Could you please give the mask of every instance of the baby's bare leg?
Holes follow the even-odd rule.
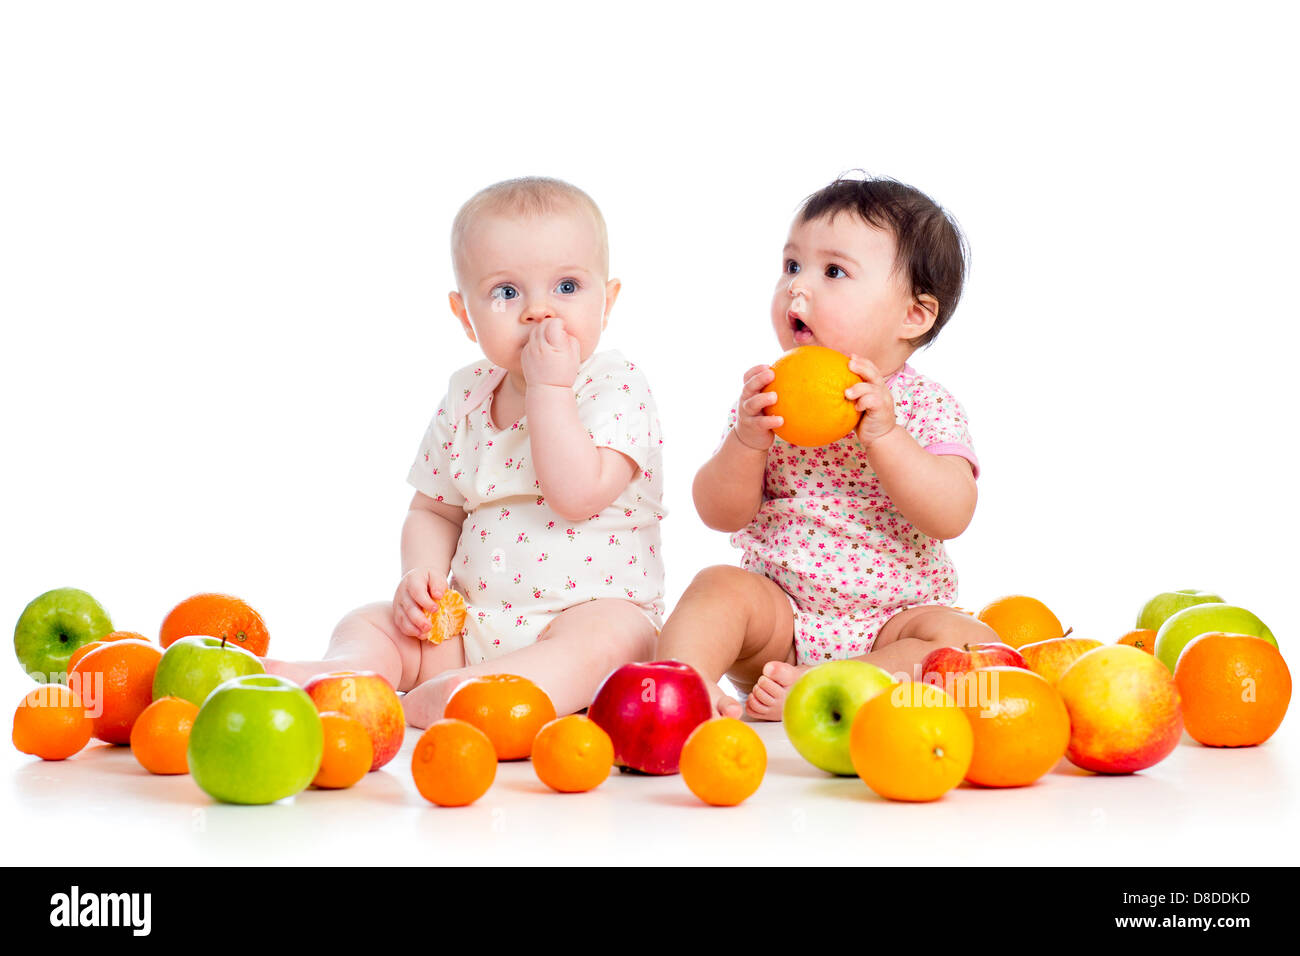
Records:
[[[394,622],[391,602],[376,602],[351,611],[336,625],[322,661],[286,661],[268,658],[263,661],[269,674],[278,674],[302,684],[317,674],[343,670],[367,670],[379,673],[397,690],[404,691],[415,686],[421,667],[423,642],[401,633]],[[462,666],[464,661],[461,640],[457,637],[432,649],[444,668]]]
[[[774,582],[759,574],[729,565],[717,565],[700,570],[678,602],[659,636],[656,658],[675,659],[690,664],[704,676],[719,714],[739,718],[743,712],[742,704],[726,694],[716,682],[725,674],[747,694],[763,674],[764,665],[773,661],[794,664],[794,619],[786,593]]]
[[[480,663],[448,669],[423,669],[420,683],[402,699],[408,723],[422,729],[442,717],[446,703],[457,686],[466,679],[492,674],[513,674],[530,679],[549,695],[560,717],[588,707],[601,682],[611,671],[626,663],[652,659],[655,631],[645,614],[630,602],[616,599],[599,599],[571,607],[557,615],[536,643]]]
[[[941,646],[959,647],[969,643],[999,642],[1000,638],[990,627],[977,619],[953,608],[939,605],[928,605],[905,609],[892,616],[881,629],[869,652],[858,659],[872,663],[895,675],[905,675],[911,680],[921,679],[921,664],[930,652]]]

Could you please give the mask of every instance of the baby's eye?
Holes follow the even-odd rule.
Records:
[[[578,284],[576,280],[570,279],[564,279],[559,282],[556,287],[556,291],[564,295],[573,295],[578,289]]]
[[[518,297],[518,291],[511,285],[507,283],[503,283],[493,288],[490,293],[491,298],[503,300],[511,300]]]
[[[785,262],[785,272],[788,274],[796,274],[799,270],[799,265],[794,259],[787,259]]]
[[[832,264],[827,266],[825,273],[828,278],[837,278],[841,276],[846,276],[847,274],[842,268],[837,265]]]

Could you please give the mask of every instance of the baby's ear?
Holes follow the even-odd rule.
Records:
[[[937,318],[939,304],[937,299],[929,294],[922,294],[913,298],[912,303],[904,318],[904,339],[916,339],[929,332]]]
[[[606,327],[610,311],[611,311],[621,289],[621,282],[617,279],[609,279],[606,283],[606,301],[603,319],[602,320],[602,330]]]
[[[458,291],[453,291],[449,293],[449,303],[451,310],[456,316],[460,322],[465,332],[471,341],[477,342],[476,335],[467,315],[467,311],[464,305],[462,297]]]

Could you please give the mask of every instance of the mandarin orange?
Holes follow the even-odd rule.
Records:
[[[462,806],[470,804],[487,792],[496,776],[497,758],[491,742],[481,730],[461,720],[445,718],[432,723],[424,732],[418,741],[412,755],[412,774],[418,790],[426,799],[440,806]]]
[[[27,693],[20,702],[14,716],[12,739],[17,750],[48,760],[62,760],[78,752],[86,746],[92,736],[93,724],[79,695],[66,684],[52,683],[38,686]]]
[[[444,717],[463,720],[482,730],[492,743],[499,760],[523,759],[530,756],[534,739],[543,726],[557,717],[553,703],[542,689],[526,678],[509,674],[497,674],[472,678],[460,684],[453,693],[444,710]]]
[[[766,408],[764,414],[783,417],[783,424],[773,432],[784,441],[801,446],[821,446],[834,443],[852,432],[860,419],[855,403],[844,396],[845,390],[863,380],[849,369],[849,357],[831,348],[809,345],[790,349],[772,364],[776,377],[766,388],[778,396],[776,402]]]
[[[1225,747],[1251,746],[1265,742],[1280,726],[1288,708],[1292,689],[1290,672],[1278,649],[1266,640],[1253,636],[1215,632],[1202,635],[1189,642],[1179,656],[1174,674],[1181,701],[1184,727],[1193,738],[1206,746]]]

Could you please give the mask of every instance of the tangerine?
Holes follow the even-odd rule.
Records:
[[[964,779],[987,787],[1011,787],[1031,784],[1053,768],[1066,753],[1070,737],[1069,714],[1059,694],[1047,679],[1032,671],[1006,666],[979,668],[975,673],[987,675],[990,689],[987,699],[962,705],[973,734],[973,755]]]
[[[766,389],[777,394],[778,398],[763,414],[783,417],[783,425],[773,430],[776,435],[790,444],[812,447],[831,444],[845,437],[855,429],[860,418],[855,402],[844,397],[846,389],[864,380],[849,369],[849,356],[824,346],[806,345],[789,350],[772,364],[776,376]]]
[[[1017,649],[1026,644],[1063,637],[1069,632],[1063,630],[1058,618],[1044,603],[1034,598],[1023,595],[1008,595],[992,601],[978,613],[977,618],[995,631],[1002,642]]]
[[[311,785],[324,789],[344,789],[352,786],[361,780],[371,769],[374,753],[374,747],[368,730],[358,718],[336,711],[323,711],[320,715],[324,737],[324,746],[321,765]]]
[[[241,599],[228,595],[208,592],[194,595],[180,602],[165,617],[160,629],[160,644],[164,649],[179,638],[191,635],[206,635],[224,639],[260,657],[267,655],[269,636],[265,623],[259,613]]]
[[[79,660],[92,650],[106,643],[123,639],[136,639],[144,641],[148,640],[145,636],[137,632],[121,631],[115,631],[96,641],[90,642],[79,647],[70,655],[66,671],[71,672]]]
[[[1116,643],[1132,646],[1138,649],[1154,655],[1155,639],[1158,631],[1150,629],[1137,629],[1128,632],[1119,639]]]
[[[93,724],[78,693],[64,684],[52,683],[41,685],[28,692],[20,702],[14,716],[12,739],[16,748],[21,752],[37,756],[45,760],[62,760],[78,752],[86,746],[92,736]]]
[[[482,731],[463,720],[443,718],[430,725],[417,742],[412,757],[412,774],[418,790],[423,797],[440,806],[462,806],[470,804],[486,793],[495,778],[497,759],[492,743]]]
[[[151,773],[163,775],[188,773],[187,751],[191,728],[199,709],[193,702],[179,697],[165,696],[154,701],[138,717],[131,729],[129,739],[132,752],[140,764]]]
[[[962,781],[972,761],[974,738],[970,722],[949,694],[940,687],[909,680],[875,696],[859,707],[850,728],[850,754],[855,771],[874,792],[888,799],[906,801],[934,801]]]
[[[551,721],[541,728],[533,742],[531,758],[533,767],[539,779],[554,790],[567,793],[589,791],[603,782],[610,774],[614,759],[614,750],[611,738],[600,726],[584,715],[574,714]]]
[[[132,727],[138,718],[153,701],[152,693],[153,679],[163,651],[145,640],[125,639],[107,643],[83,656],[69,673],[69,685],[79,693],[93,721],[93,735],[100,740],[119,745],[129,744]]]
[[[497,674],[472,678],[460,684],[453,693],[444,710],[444,717],[463,720],[482,730],[492,743],[499,760],[523,759],[530,756],[534,739],[543,726],[557,717],[552,701],[543,690],[527,678],[508,674]]]
[[[441,597],[435,609],[426,613],[431,625],[431,629],[426,636],[427,640],[436,645],[463,632],[465,625],[467,611],[463,595],[455,589],[448,588]]]
[[[1173,677],[1181,698],[1184,727],[1194,739],[1206,746],[1229,747],[1258,745],[1268,739],[1280,725],[1288,708],[1292,687],[1290,672],[1278,649],[1268,641],[1254,636],[1215,632],[1198,636],[1186,645],[1177,661]]]
[[[715,806],[736,806],[755,792],[763,780],[767,762],[766,748],[757,733],[744,722],[734,718],[718,717],[704,721],[691,732],[683,746],[680,759],[680,772],[689,789],[701,800]]]

